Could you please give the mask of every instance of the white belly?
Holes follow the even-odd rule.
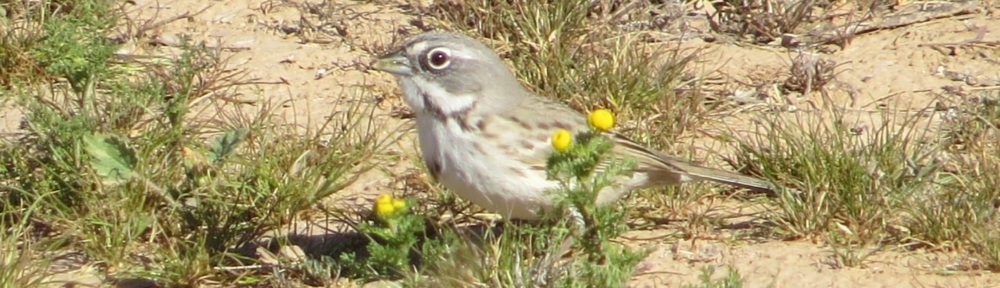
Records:
[[[438,180],[446,187],[464,199],[503,216],[516,219],[537,219],[539,209],[551,207],[551,201],[546,192],[558,186],[555,182],[547,180],[544,171],[524,170],[520,173],[513,172],[514,167],[519,167],[510,156],[498,151],[491,151],[497,153],[484,153],[480,149],[492,149],[494,145],[476,145],[473,141],[482,139],[480,135],[464,130],[453,120],[443,123],[430,115],[418,115],[418,132],[422,153],[426,163],[431,164],[434,160],[439,167]]]

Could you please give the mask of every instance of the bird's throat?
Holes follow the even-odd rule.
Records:
[[[459,95],[453,94],[437,84],[417,79],[407,79],[402,81],[404,90],[404,95],[406,103],[419,114],[426,114],[435,118],[441,121],[447,121],[451,119],[462,120],[476,107],[476,98],[471,95]]]

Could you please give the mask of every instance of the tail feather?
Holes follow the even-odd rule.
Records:
[[[743,188],[769,195],[776,195],[772,184],[765,180],[728,171],[701,166],[688,161],[648,149],[618,134],[614,134],[609,137],[614,140],[616,153],[622,156],[634,158],[640,166],[637,170],[644,170],[652,176],[650,180],[664,184],[675,184],[692,180],[706,180]]]
[[[698,180],[706,180],[743,188],[768,195],[774,195],[775,191],[771,183],[765,180],[728,171],[700,166],[690,163],[683,163],[681,169],[686,172],[689,177]]]

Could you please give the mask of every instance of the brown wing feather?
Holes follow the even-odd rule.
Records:
[[[608,133],[615,145],[613,149],[614,153],[621,156],[635,159],[638,163],[637,171],[648,173],[650,177],[650,185],[676,184],[692,180],[707,180],[770,194],[774,193],[772,184],[764,180],[728,171],[701,166],[682,159],[651,150],[636,143],[619,134]]]
[[[728,171],[704,167],[681,159],[648,149],[616,133],[604,133],[614,142],[613,153],[621,157],[631,158],[638,162],[636,171],[648,175],[648,182],[643,187],[663,185],[674,185],[693,180],[707,180],[744,188],[760,192],[773,193],[771,184],[763,180]],[[588,129],[584,116],[553,99],[541,97],[528,97],[519,104],[517,109],[509,111],[502,116],[506,118],[513,118],[519,115],[532,115],[536,117],[520,117],[524,128],[543,128],[544,133],[550,133],[558,128],[570,130],[575,133]],[[541,143],[539,149],[529,154],[518,154],[518,160],[531,164],[536,169],[542,170],[551,151],[551,147],[545,143]],[[596,169],[600,172],[604,168],[600,164]],[[528,135],[521,135],[518,137],[528,137]]]

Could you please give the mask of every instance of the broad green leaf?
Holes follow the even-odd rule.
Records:
[[[120,184],[130,179],[133,175],[133,171],[137,162],[135,152],[127,146],[123,140],[116,137],[97,134],[85,136],[84,139],[85,149],[91,157],[90,165],[106,184]]]
[[[234,130],[229,131],[215,139],[212,144],[209,151],[208,157],[211,162],[216,164],[233,152],[238,145],[245,139],[249,131],[247,128],[239,128]]]

